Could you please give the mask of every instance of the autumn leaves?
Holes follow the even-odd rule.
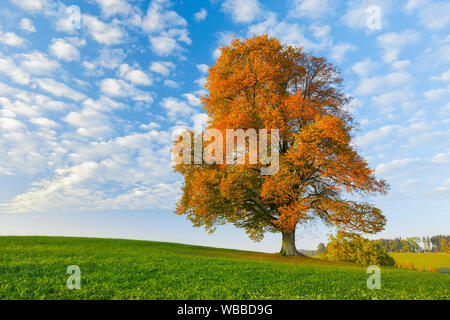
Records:
[[[345,107],[349,99],[341,90],[342,79],[337,69],[324,58],[319,58],[305,54],[301,49],[281,45],[276,39],[265,36],[258,36],[251,39],[240,40],[235,39],[230,46],[223,47],[217,63],[210,69],[206,86],[208,93],[201,101],[209,117],[208,127],[203,135],[194,136],[194,132],[185,132],[175,146],[176,170],[184,176],[183,195],[178,203],[176,213],[185,215],[197,226],[203,226],[212,232],[218,224],[230,223],[244,229],[255,240],[261,239],[265,232],[293,233],[298,224],[317,219],[340,229],[373,233],[382,230],[386,221],[380,210],[366,202],[345,200],[344,195],[351,193],[365,194],[385,192],[387,187],[385,182],[376,178],[364,159],[358,154],[351,142],[352,120]],[[291,248],[283,254],[291,255],[296,253],[295,245],[284,243],[282,248]]]

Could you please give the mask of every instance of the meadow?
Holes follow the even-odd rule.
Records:
[[[427,269],[434,267],[438,268],[439,270],[444,269],[450,269],[450,254],[438,252],[434,253],[400,253],[392,252],[388,254],[393,257],[396,262],[400,262],[404,264],[408,263],[409,260],[414,266],[416,268],[420,267],[426,270]]]
[[[450,299],[450,275],[445,274],[390,268],[381,268],[381,289],[369,290],[366,285],[368,275],[365,267],[344,263],[333,263],[305,257],[283,257],[271,254],[168,243],[144,241],[109,239],[54,237],[0,237],[0,299]],[[81,290],[69,290],[66,285],[69,276],[66,272],[68,265],[78,265],[81,270]]]

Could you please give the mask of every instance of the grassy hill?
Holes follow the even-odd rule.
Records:
[[[381,290],[369,290],[366,286],[368,275],[365,268],[350,264],[325,262],[314,258],[298,257],[287,258],[271,254],[157,242],[109,239],[53,237],[0,237],[0,299],[450,299],[450,275],[389,268],[382,268]],[[66,286],[68,276],[66,272],[68,265],[78,265],[82,271],[81,290],[68,290]]]

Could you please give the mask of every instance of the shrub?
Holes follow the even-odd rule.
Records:
[[[414,270],[415,269],[413,263],[410,261],[408,261],[407,264],[407,269]]]
[[[351,262],[366,265],[384,265],[393,266],[395,263],[394,259],[378,246],[376,242],[364,238],[357,234],[349,233],[341,231],[337,231],[336,237],[330,236],[330,240],[327,246],[327,251],[326,255],[328,260]]]

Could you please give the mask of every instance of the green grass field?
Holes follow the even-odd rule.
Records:
[[[426,269],[430,267],[435,267],[439,269],[444,268],[450,268],[450,254],[444,253],[388,253],[393,257],[395,261],[405,263],[411,261],[416,268],[419,267]]]
[[[348,264],[327,262],[312,258],[296,257],[286,258],[271,254],[156,242],[108,239],[49,237],[0,237],[0,299],[450,299],[450,275],[389,268],[382,268],[380,290],[369,290],[366,285],[368,275],[364,267]],[[69,276],[66,272],[68,265],[78,265],[81,269],[81,290],[70,290],[65,286]]]

